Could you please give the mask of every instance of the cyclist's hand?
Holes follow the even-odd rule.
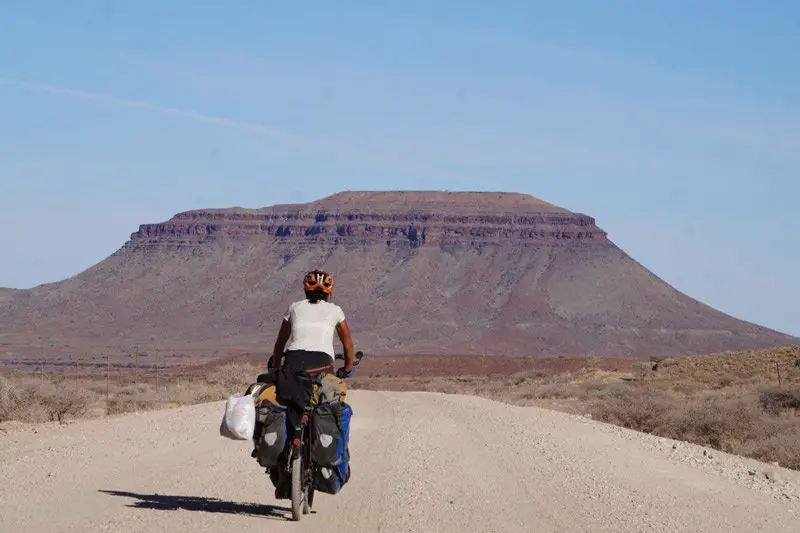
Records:
[[[354,367],[348,371],[344,367],[340,367],[342,368],[337,369],[336,374],[340,379],[348,378],[354,375],[355,371]]]

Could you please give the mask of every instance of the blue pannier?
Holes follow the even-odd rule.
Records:
[[[318,491],[330,494],[337,494],[341,489],[349,480],[351,471],[349,464],[349,450],[345,450],[342,461],[337,466],[332,468],[324,467],[316,467],[313,483],[314,483],[314,489]]]
[[[350,475],[349,433],[352,414],[352,407],[346,402],[333,401],[320,404],[316,408],[312,419],[311,432],[311,458],[316,467],[315,486],[317,490],[331,494],[336,494],[349,479]]]

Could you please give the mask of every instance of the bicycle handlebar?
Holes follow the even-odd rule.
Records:
[[[364,355],[363,351],[358,350],[355,354],[355,357],[354,366],[358,365],[363,357]],[[335,355],[335,360],[343,360],[345,359],[344,354],[338,353],[336,354]]]

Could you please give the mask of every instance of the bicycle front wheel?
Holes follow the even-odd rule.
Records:
[[[305,502],[305,497],[303,483],[303,464],[302,457],[297,457],[292,460],[291,477],[291,493],[292,511],[293,521],[299,521],[303,513],[302,512]]]

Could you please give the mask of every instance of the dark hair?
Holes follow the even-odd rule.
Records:
[[[328,294],[321,290],[315,291],[304,291],[307,299],[312,303],[316,303],[320,300],[328,301]]]

